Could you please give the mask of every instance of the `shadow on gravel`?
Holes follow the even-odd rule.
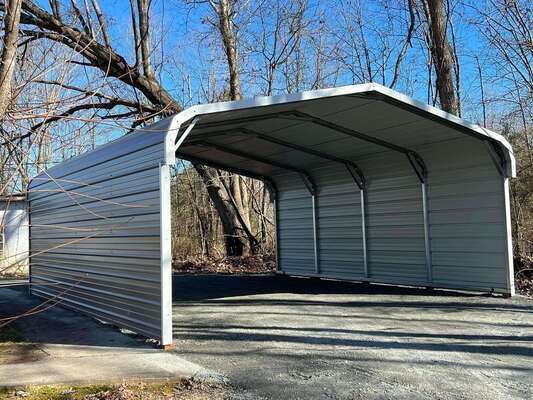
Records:
[[[496,329],[486,335],[480,326],[533,329],[533,325],[507,316],[503,322],[476,321],[475,316],[498,313],[513,313],[519,317],[533,313],[532,305],[486,295],[438,290],[430,291],[422,289],[272,276],[174,275],[174,307],[184,313],[193,313],[197,322],[175,322],[174,333],[177,338],[203,342],[216,341],[229,342],[290,343],[323,346],[324,350],[336,346],[372,349],[421,350],[437,352],[454,352],[496,355],[513,355],[533,358],[533,335],[498,334]],[[445,326],[439,326],[443,321],[429,315],[429,311],[446,314],[446,323],[464,327],[471,332],[459,333],[447,333]],[[301,295],[354,295],[354,301],[341,301],[334,298],[330,301],[324,296],[316,299],[298,296],[275,296],[286,293]],[[339,321],[359,317],[366,329],[348,329],[338,327]],[[318,327],[298,326],[304,317],[321,317],[322,322]],[[426,324],[431,331],[414,333],[409,327],[410,321]],[[290,326],[269,322],[281,317],[294,319],[294,324]],[[385,330],[376,328],[385,321],[399,329]],[[245,319],[246,323],[231,323],[237,315]],[[405,310],[405,316],[391,316],[391,310],[398,312]],[[221,320],[212,317],[216,314],[229,316]],[[447,319],[456,312],[459,319]],[[465,313],[471,313],[472,318],[465,318]],[[263,295],[262,297],[246,298],[253,295]],[[372,295],[380,296],[373,302]],[[260,322],[256,318],[259,313],[261,317]],[[207,323],[212,318],[213,324]]]
[[[447,336],[433,335],[432,339],[442,340],[442,342],[417,342],[403,341],[405,342],[340,338],[324,336],[311,336],[307,333],[300,335],[284,335],[270,332],[256,333],[230,332],[228,326],[221,329],[210,329],[202,330],[195,327],[185,329],[185,333],[180,333],[180,327],[175,328],[176,335],[192,340],[207,341],[211,340],[232,341],[265,342],[278,342],[333,346],[340,346],[381,349],[420,350],[443,352],[458,352],[480,354],[503,355],[518,355],[533,358],[532,348],[513,345],[475,344],[456,343],[447,341]],[[365,335],[380,336],[375,332],[353,330],[349,333],[356,335]],[[400,337],[407,338],[418,338],[416,334],[406,333]],[[261,330],[265,327],[249,326],[248,330]],[[489,337],[485,340],[508,340],[503,337],[497,338]],[[523,341],[531,342],[531,336]],[[280,327],[266,328],[278,330]],[[464,340],[469,340],[468,335],[465,335]],[[304,333],[305,329],[300,331]]]
[[[247,304],[252,305],[316,305],[325,306],[329,304],[336,307],[388,307],[435,308],[446,310],[482,309],[496,311],[515,311],[533,313],[532,305],[516,304],[511,300],[492,303],[487,301],[494,297],[489,294],[484,294],[443,290],[431,290],[415,288],[394,286],[300,278],[271,275],[260,276],[218,275],[214,274],[204,275],[174,274],[173,279],[173,302],[183,308],[189,301],[201,301],[205,304],[213,303],[227,306]],[[404,301],[398,300],[386,302],[359,301],[339,302],[301,300],[296,299],[288,301],[272,299],[230,299],[233,297],[285,293],[314,295],[340,294],[355,295],[381,295],[433,297],[437,300],[445,298],[456,297],[458,301],[437,301],[433,303],[426,301]],[[476,303],[471,300],[478,298],[485,301]],[[470,299],[462,303],[461,298]]]

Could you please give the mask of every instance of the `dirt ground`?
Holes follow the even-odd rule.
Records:
[[[40,350],[36,345],[28,341],[15,329],[10,324],[5,326],[0,326],[0,365],[4,364],[23,363],[23,362],[36,361],[46,356],[45,353]]]
[[[533,399],[533,300],[522,297],[509,299],[486,295],[436,291],[269,276],[182,275],[174,276],[174,331],[178,353],[185,358],[226,375],[231,383],[246,391],[253,398],[286,399],[492,399]]]
[[[115,385],[58,386],[46,386],[0,391],[0,400],[126,400],[223,400],[232,394],[221,384],[210,384],[183,379],[175,382],[153,383],[134,383]]]

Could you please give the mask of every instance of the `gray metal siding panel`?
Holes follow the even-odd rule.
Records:
[[[66,162],[41,174],[32,182],[29,197],[32,213],[31,241],[32,293],[46,297],[59,296],[63,305],[151,337],[161,338],[160,210],[159,165],[164,162],[164,144],[165,132],[151,132],[133,134]]]
[[[342,276],[346,279],[356,279],[364,276],[363,246],[362,239],[360,191],[345,166],[338,163],[331,163],[326,167],[312,170],[311,174],[315,177],[318,187],[318,210],[320,269],[321,273],[327,276]]]
[[[366,158],[360,162],[364,171],[368,171],[367,218],[367,230],[369,258],[369,272],[372,279],[402,283],[423,284],[427,281],[427,274],[425,262],[425,253],[421,187],[419,181],[405,156],[400,154],[389,152]]]
[[[429,188],[430,196],[431,238],[434,282],[436,286],[468,287],[500,290],[505,292],[507,271],[504,191],[503,180],[496,169],[483,143],[472,138],[465,137],[460,139],[426,147],[420,150],[427,161],[431,173]]]
[[[275,180],[279,191],[278,196],[278,244],[279,242],[278,254],[280,266],[280,270],[289,274],[306,275],[314,273],[313,237],[311,198],[299,175],[291,173],[276,176]]]
[[[428,270],[425,257],[424,228],[421,185],[405,156],[387,152],[356,159],[368,179],[367,202],[367,237],[369,276],[364,277],[360,202],[359,192],[343,166],[335,163],[309,170],[318,185],[318,217],[320,276],[336,278],[455,288],[507,291],[508,258],[506,251],[506,229],[503,179],[498,173],[484,144],[476,139],[464,136],[428,144],[415,149],[421,154],[428,166],[429,227],[432,269],[432,280],[428,281]],[[280,184],[279,211],[280,269],[289,274],[314,276],[313,239],[311,205],[310,197],[297,174]]]

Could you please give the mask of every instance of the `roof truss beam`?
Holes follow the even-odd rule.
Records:
[[[291,115],[296,119],[313,123],[344,134],[391,150],[405,154],[409,161],[417,176],[422,183],[426,181],[427,174],[427,170],[422,158],[422,157],[412,150],[383,140],[334,123],[299,111],[290,111],[285,114]]]
[[[344,134],[348,136],[380,146],[406,155],[410,164],[414,170],[418,178],[422,183],[426,181],[427,175],[427,171],[426,166],[421,156],[413,150],[403,147],[369,135],[337,124],[301,111],[295,110],[289,110],[280,112],[268,113],[261,115],[229,119],[221,122],[209,122],[196,125],[200,128],[204,128],[249,122],[278,118],[287,118],[292,120],[296,120],[304,122],[309,122]]]
[[[226,146],[205,141],[198,141],[193,144],[213,149],[240,157],[267,165],[273,166],[277,168],[294,172],[300,175],[307,189],[312,195],[316,194],[316,185],[314,180],[308,172],[302,169],[262,157],[255,155]]]
[[[228,172],[258,180],[263,181],[267,186],[272,196],[277,192],[277,188],[274,182],[269,178],[263,175],[251,173],[251,172],[227,165],[227,164],[214,161],[199,157],[194,156],[178,151],[176,153],[176,157],[194,164],[204,165],[210,167],[217,169],[223,170]]]
[[[326,160],[343,164],[348,170],[359,189],[363,189],[366,183],[366,179],[360,167],[353,161],[331,155],[308,147],[299,145],[265,134],[261,133],[245,128],[239,128],[232,130],[227,130],[211,132],[205,136],[213,136],[226,134],[234,132],[239,132],[252,137],[271,143],[286,147],[297,151],[315,156]],[[200,140],[200,143],[203,139],[188,141],[187,144],[193,144]]]

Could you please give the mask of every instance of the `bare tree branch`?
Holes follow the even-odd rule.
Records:
[[[94,10],[95,10],[104,41],[104,42],[107,47],[111,47],[111,42],[109,36],[106,22],[99,5],[97,0],[91,0],[92,5]]]

